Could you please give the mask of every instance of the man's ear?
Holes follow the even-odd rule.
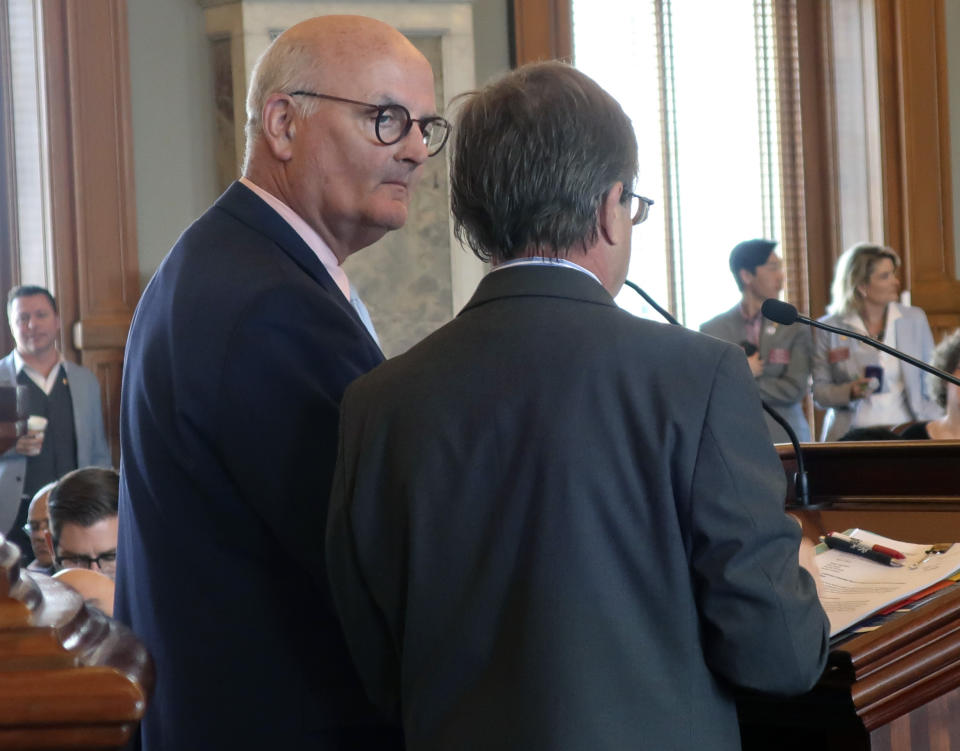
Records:
[[[296,112],[294,103],[288,95],[280,93],[274,93],[267,98],[262,111],[262,125],[263,139],[270,149],[274,157],[281,161],[287,161],[292,158],[292,145],[296,130]]]
[[[742,287],[740,288],[745,289],[749,284],[755,277],[755,275],[750,273],[746,268],[742,268],[737,271]]]
[[[620,200],[623,194],[624,187],[622,183],[618,181],[613,184],[602,199],[598,212],[599,229],[601,236],[608,245],[617,245],[623,241],[623,227],[624,223],[618,216],[619,212],[625,210],[620,204]]]

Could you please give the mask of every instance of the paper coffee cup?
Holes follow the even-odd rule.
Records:
[[[49,420],[42,416],[32,415],[28,417],[27,424],[27,431],[33,433],[40,433],[44,432]]]

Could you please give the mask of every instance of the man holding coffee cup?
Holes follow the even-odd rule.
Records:
[[[70,471],[85,466],[111,467],[111,458],[104,431],[99,384],[91,370],[65,360],[56,345],[60,325],[55,298],[43,287],[26,285],[13,288],[8,295],[7,307],[8,321],[17,347],[0,361],[0,383],[27,386],[29,409],[28,430],[9,451],[0,456],[0,530],[26,554],[30,549],[29,539],[22,530],[30,500],[36,491]]]

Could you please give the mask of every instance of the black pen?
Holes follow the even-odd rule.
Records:
[[[820,538],[829,548],[860,556],[884,565],[896,567],[903,565],[892,556],[875,550],[861,541],[843,536],[830,534]]]

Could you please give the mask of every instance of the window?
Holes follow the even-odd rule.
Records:
[[[772,0],[572,0],[574,63],[617,98],[633,122],[638,141],[640,169],[636,191],[657,201],[647,222],[635,229],[629,278],[673,311],[684,324],[692,328],[732,306],[740,296],[728,266],[729,252],[737,242],[757,237],[781,239],[779,130]],[[660,319],[632,290],[625,288],[616,301],[625,308],[645,317]]]
[[[11,257],[3,259],[3,266],[12,276],[34,283],[43,283],[52,260],[50,244],[49,204],[45,145],[46,139],[41,50],[38,44],[39,4],[32,0],[5,0],[0,6],[0,13],[6,14],[0,29],[8,37],[2,40],[9,52],[0,62],[8,88],[7,104],[2,109],[5,122],[3,129],[6,161],[4,194],[8,196],[9,219],[11,226],[6,229],[11,241],[6,250]],[[12,279],[4,279],[4,284],[8,286]]]

